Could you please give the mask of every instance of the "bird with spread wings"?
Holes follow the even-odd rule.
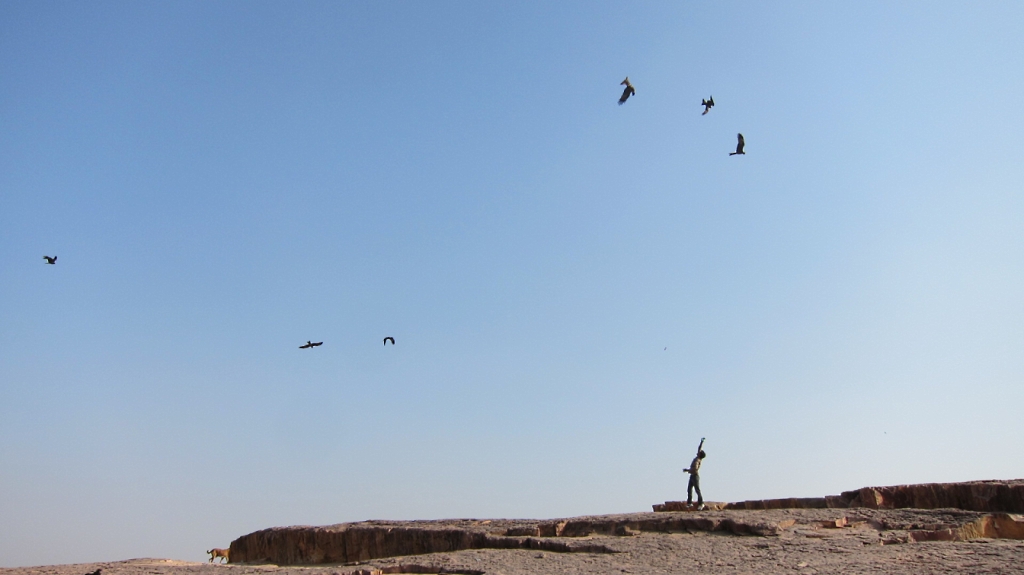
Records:
[[[619,105],[622,105],[631,95],[635,95],[635,90],[627,76],[620,84],[626,86],[618,102]]]
[[[706,107],[701,115],[706,115],[715,104],[712,96],[707,100],[702,99],[702,105]]]
[[[320,346],[324,343],[322,342],[312,342],[308,340],[307,339],[307,343],[301,346],[299,346],[299,349],[307,349],[315,347]]]

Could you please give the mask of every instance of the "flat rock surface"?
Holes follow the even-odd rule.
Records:
[[[912,574],[929,573],[1024,573],[1024,540],[981,538],[959,541],[915,541],[911,534],[964,525],[983,517],[984,513],[955,510],[789,509],[754,511],[718,511],[677,514],[691,518],[726,519],[737,524],[776,526],[768,535],[739,535],[727,530],[687,530],[664,532],[627,528],[611,534],[599,533],[574,537],[535,537],[531,539],[568,543],[569,548],[607,550],[602,552],[524,548],[508,549],[487,548],[380,558],[358,562],[303,566],[190,563],[170,560],[138,559],[120,562],[0,569],[0,575],[82,575],[102,567],[102,575],[240,575],[244,574],[371,575],[386,573],[461,573],[468,575],[562,573],[570,574],[675,573],[755,573],[759,574],[868,573]],[[492,537],[508,537],[509,529],[525,529],[552,521],[508,520],[455,520],[404,522],[367,522],[348,525],[359,526],[441,529],[483,529]],[[676,513],[641,513],[560,520],[603,525],[640,525],[653,515],[662,520]]]

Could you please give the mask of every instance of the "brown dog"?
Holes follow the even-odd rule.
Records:
[[[215,548],[206,552],[210,554],[210,558],[209,562],[213,563],[215,558],[219,557],[223,559],[222,563],[226,563],[229,559],[229,549]]]

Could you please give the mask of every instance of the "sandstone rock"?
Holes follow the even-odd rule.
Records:
[[[713,515],[688,513],[585,517],[551,522],[507,521],[503,529],[489,533],[483,529],[500,525],[484,526],[477,522],[420,522],[369,522],[318,527],[301,526],[265,529],[240,537],[231,543],[230,554],[232,563],[271,563],[281,565],[305,565],[329,563],[350,563],[388,557],[478,549],[529,549],[562,553],[615,553],[613,549],[588,540],[576,541],[570,539],[594,536],[631,537],[646,532],[661,533],[722,532],[740,535],[775,536],[782,530],[794,524],[793,520],[751,520],[732,517],[723,511]]]
[[[1024,479],[1001,481],[996,480],[958,483],[937,483],[864,488],[835,495],[817,498],[794,498],[754,500],[723,504],[708,504],[708,508],[734,510],[845,508],[895,509],[906,508],[929,509],[951,508],[974,511],[1013,513],[1024,513]],[[658,512],[694,510],[684,503],[671,501],[654,506],[654,511]]]
[[[463,569],[449,570],[442,567],[429,565],[409,564],[401,564],[396,566],[384,567],[378,570],[380,575],[401,574],[440,574],[463,575],[484,575],[486,571],[478,570],[471,570]]]
[[[1024,479],[1004,481],[982,481],[958,483],[939,483],[862,488],[860,490],[842,493],[840,497],[847,502],[847,507],[865,507],[879,509],[915,508],[924,509],[954,508],[974,511],[1016,513],[1024,513]]]
[[[825,496],[826,508],[847,508],[849,505],[849,501],[841,496],[833,495],[831,496]]]
[[[543,523],[538,526],[538,536],[545,537],[557,537],[562,536],[567,521],[560,521],[558,522],[553,522]]]
[[[418,529],[457,529],[517,541],[520,547],[504,549],[464,550],[403,557],[391,557],[350,564],[229,566],[161,559],[140,559],[118,562],[9,568],[0,568],[0,575],[79,575],[102,567],[104,575],[327,575],[372,575],[424,573],[471,575],[538,575],[550,573],[605,575],[668,573],[791,575],[798,573],[841,573],[845,575],[895,575],[1001,573],[1019,572],[1024,564],[1024,540],[990,539],[981,544],[939,540],[942,534],[910,534],[914,531],[958,530],[959,537],[1016,532],[1024,521],[1019,515],[942,509],[936,510],[903,509],[887,510],[859,508],[855,509],[739,510],[696,513],[639,513],[574,519],[624,526],[643,521],[653,526],[676,517],[730,519],[737,523],[782,525],[795,522],[795,526],[772,537],[732,536],[723,531],[719,536],[670,532],[642,531],[638,537],[598,535],[585,539],[523,537],[505,538],[499,534],[511,528],[556,523],[563,521],[495,519],[490,523],[472,520],[360,523],[361,528],[410,527]],[[522,542],[546,540],[558,543],[595,545],[602,542],[617,553],[556,553],[522,546]],[[848,517],[848,528],[820,529],[819,522]],[[933,538],[934,542],[916,543]]]
[[[688,504],[682,501],[668,501],[663,504],[654,504],[652,509],[656,512],[690,512],[697,511],[696,504]],[[705,510],[712,511],[724,509],[727,503],[719,502],[704,502]]]
[[[755,510],[770,509],[811,509],[826,508],[826,501],[824,497],[818,497],[814,498],[795,498],[746,501],[726,504],[723,509],[751,509]]]
[[[848,526],[848,517],[843,517],[835,520],[824,521],[820,522],[820,526],[827,528],[840,528]]]
[[[960,526],[941,527],[934,529],[913,530],[908,534],[911,541],[959,541],[980,538],[991,538],[1024,540],[1024,518],[1017,517],[1007,514],[991,514]]]
[[[830,497],[757,500],[726,504],[705,502],[706,509],[700,512],[680,501],[653,506],[656,513],[571,518],[552,521],[518,520],[456,520],[429,522],[367,522],[319,527],[292,527],[267,529],[243,536],[230,543],[231,563],[275,563],[281,565],[300,565],[362,562],[379,558],[480,549],[525,549],[563,553],[617,553],[614,548],[578,538],[607,535],[609,542],[647,533],[725,532],[738,535],[777,536],[794,524],[789,509],[800,509],[817,521],[804,526],[841,528],[851,524],[847,516],[838,518],[828,509],[847,508],[857,524],[873,526],[885,535],[879,538],[882,544],[922,541],[956,541],[983,537],[1024,540],[1024,520],[1009,513],[1024,513],[1024,480],[1015,480],[861,488]],[[823,537],[835,535],[818,532]]]
[[[265,529],[238,538],[231,543],[231,561],[235,563],[272,563],[280,565],[293,565],[355,562],[387,557],[476,549],[533,549],[564,553],[580,552],[591,553],[610,553],[614,551],[602,545],[586,544],[574,544],[549,538],[517,537],[490,534],[471,524],[462,528],[424,524],[376,524],[368,522],[317,527],[303,526]],[[537,527],[509,527],[504,533],[537,533]]]
[[[530,526],[526,527],[513,527],[506,530],[504,534],[506,536],[540,536],[540,530],[538,526]]]

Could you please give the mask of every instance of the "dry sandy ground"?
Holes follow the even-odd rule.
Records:
[[[759,575],[832,573],[941,574],[1024,573],[1024,540],[988,539],[948,542],[899,542],[905,531],[877,528],[866,522],[843,528],[823,528],[817,522],[851,516],[851,510],[776,510],[757,513],[766,520],[797,519],[797,523],[773,536],[736,535],[722,532],[656,533],[644,532],[630,536],[599,535],[572,539],[576,543],[605,545],[616,553],[571,553],[518,549],[483,549],[379,559],[355,564],[305,567],[261,565],[218,565],[154,559],[138,559],[118,562],[0,569],[0,575],[83,575],[101,567],[104,575],[369,575],[373,573],[462,573],[468,575],[519,575],[545,573],[620,575],[624,573],[665,574],[689,573],[712,574],[755,573]],[[863,510],[863,520],[886,519],[889,512]]]

